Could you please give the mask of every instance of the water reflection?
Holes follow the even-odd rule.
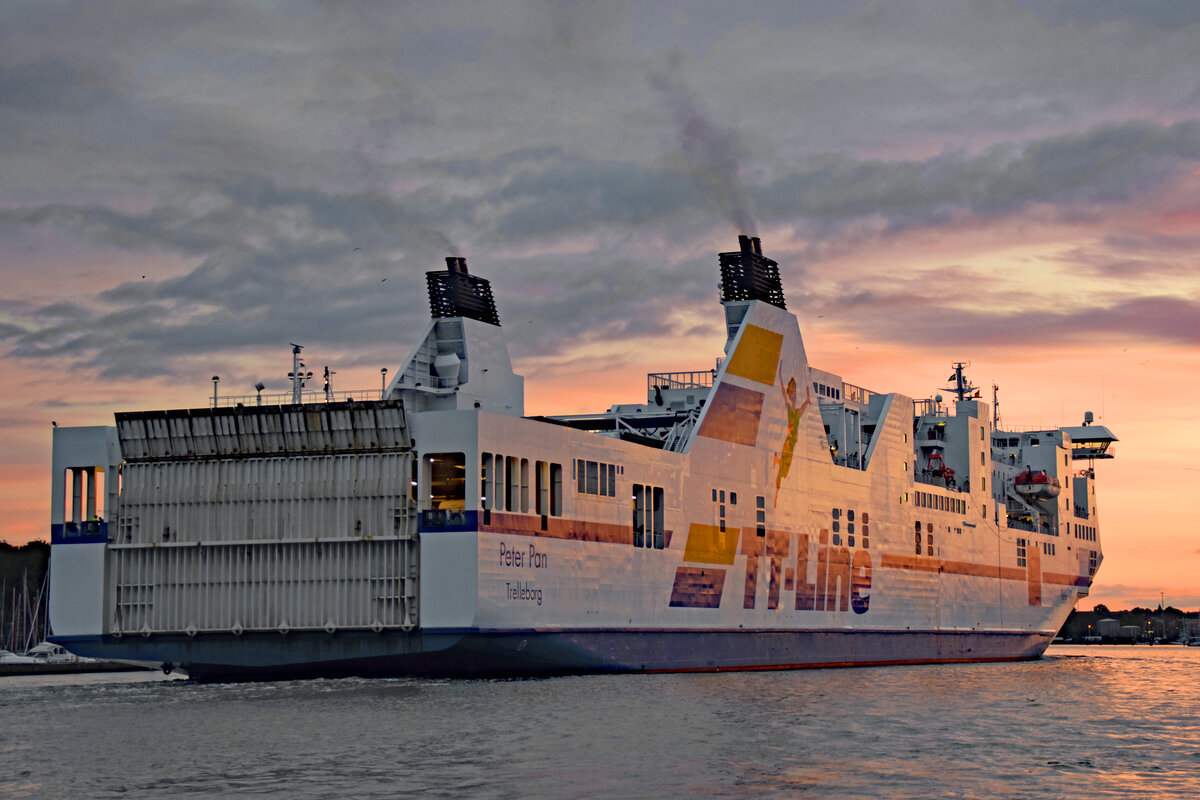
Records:
[[[60,796],[156,798],[169,795],[384,798],[421,792],[436,797],[795,797],[1144,797],[1180,797],[1200,791],[1200,691],[1195,687],[1200,648],[1058,647],[1038,662],[721,674],[574,677],[523,681],[333,680],[203,686],[154,676],[57,676],[51,680],[0,680],[0,759],[16,768],[0,774],[0,795],[14,798]]]

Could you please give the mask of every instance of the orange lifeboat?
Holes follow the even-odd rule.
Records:
[[[948,482],[954,478],[955,471],[947,466],[940,451],[934,451],[928,458],[926,470],[931,476],[942,479]]]
[[[1017,494],[1023,497],[1037,500],[1055,498],[1060,494],[1060,486],[1059,481],[1042,470],[1035,471],[1028,467],[1024,471],[1018,474],[1014,481],[1014,487]]]

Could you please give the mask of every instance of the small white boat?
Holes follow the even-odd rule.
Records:
[[[29,656],[19,655],[8,650],[4,649],[0,649],[0,665],[29,665],[37,663],[36,659]]]

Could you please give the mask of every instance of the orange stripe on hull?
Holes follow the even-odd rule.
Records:
[[[1025,581],[1028,577],[1027,570],[1023,568],[966,562],[909,555],[885,554],[881,558],[881,568],[963,575]],[[1087,577],[1061,573],[1046,572],[1042,574],[1041,581],[1050,584],[1070,586],[1086,586],[1091,584]]]

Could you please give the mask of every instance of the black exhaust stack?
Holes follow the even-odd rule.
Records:
[[[500,324],[489,281],[469,274],[465,257],[450,256],[446,258],[447,269],[443,271],[426,272],[432,317],[466,317],[497,326]]]
[[[763,256],[759,237],[739,235],[739,251],[719,253],[719,260],[721,276],[722,302],[753,300],[761,300],[786,310],[778,263]]]

